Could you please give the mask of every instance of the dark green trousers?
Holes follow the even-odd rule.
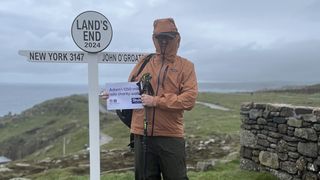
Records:
[[[143,136],[135,135],[134,143],[135,155],[135,180],[142,180],[144,179],[148,180],[161,180],[161,175],[164,180],[188,180],[186,168],[185,156],[185,142],[184,138],[166,137],[147,137],[146,167],[145,170],[144,161],[144,157]],[[146,177],[144,178],[144,174]]]

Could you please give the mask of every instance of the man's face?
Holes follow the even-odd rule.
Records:
[[[160,33],[156,35],[155,36],[156,40],[157,39],[160,46],[161,52],[161,54],[164,54],[167,46],[168,45],[170,41],[174,39],[176,35],[177,34],[173,33],[167,32],[169,33]]]

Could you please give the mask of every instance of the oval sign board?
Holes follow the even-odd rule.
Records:
[[[95,11],[85,11],[77,16],[73,22],[72,24],[71,31],[72,37],[77,46],[84,51],[91,53],[95,53],[100,52],[107,48],[110,43],[111,42],[113,33],[112,28],[110,23],[106,17],[100,13]]]

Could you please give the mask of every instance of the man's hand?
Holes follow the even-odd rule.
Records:
[[[152,107],[154,107],[154,97],[146,94],[142,94],[141,97],[142,102],[143,106]]]
[[[108,92],[104,90],[105,91],[101,91],[99,95],[101,99],[102,98],[103,100],[107,100],[109,97],[109,93]]]

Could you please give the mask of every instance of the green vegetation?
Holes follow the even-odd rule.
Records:
[[[295,105],[314,106],[320,106],[320,93],[316,94],[306,94],[284,93],[230,93],[226,94],[220,93],[200,93],[197,101],[200,101],[220,105],[228,108],[232,111],[226,111],[214,110],[202,105],[197,105],[191,112],[186,112],[185,117],[186,127],[186,134],[192,134],[200,136],[208,136],[213,135],[218,133],[229,134],[234,134],[239,132],[241,123],[239,115],[240,111],[240,107],[241,103],[245,102],[278,103],[283,103]]]
[[[9,148],[17,150],[9,153],[17,158],[27,157],[24,159],[42,159],[48,157],[57,157],[62,155],[62,148],[63,138],[67,138],[67,153],[74,153],[84,148],[84,144],[88,144],[88,118],[87,101],[86,97],[78,95],[74,95],[68,97],[49,100],[37,105],[32,108],[25,111],[19,115],[11,117],[7,117],[2,120],[3,124],[0,131],[0,152],[6,155],[6,151],[13,151]],[[18,143],[20,142],[27,142],[25,143]]]
[[[212,171],[202,172],[189,172],[188,175],[190,179],[191,180],[230,180],[234,179],[241,180],[274,180],[278,179],[271,175],[266,173],[262,173],[246,171],[240,169],[239,167],[239,163],[238,159],[233,161],[225,164],[220,164],[215,167]]]
[[[120,120],[116,119],[117,118],[117,117],[111,117],[114,116],[115,115],[108,114],[111,118],[117,120],[106,121],[102,126],[102,132],[109,135],[109,136],[113,137],[113,140],[109,143],[103,146],[103,147],[108,149],[121,148],[126,147],[129,143],[129,141],[130,129],[121,122]]]
[[[188,174],[190,180],[230,180],[234,179],[241,180],[276,180],[276,178],[270,174],[246,171],[239,169],[239,163],[238,159],[233,161],[225,164],[220,164],[216,166],[213,170],[205,172],[197,172],[189,171]],[[90,178],[87,176],[77,176],[73,175],[68,169],[60,170],[51,170],[45,173],[37,174],[37,176],[31,176],[36,180],[58,180],[56,179],[63,180],[84,180]],[[127,172],[125,173],[117,173],[105,174],[101,176],[101,180],[131,180],[135,178],[133,172]]]
[[[88,124],[87,97],[76,95],[68,97],[50,100],[40,104],[26,111],[20,115],[11,118],[12,123],[5,123],[0,129],[0,153],[5,146],[4,142],[10,142],[10,140],[34,140],[38,142],[47,143],[45,146],[40,146],[30,155],[25,159],[43,159],[47,157],[60,157],[62,153],[62,144],[64,136],[67,140],[66,149],[68,154],[73,154],[83,149],[85,144],[88,144]],[[279,93],[275,92],[260,92],[256,93],[230,93],[226,94],[220,93],[203,93],[199,94],[198,101],[208,102],[226,107],[231,111],[214,110],[202,105],[197,104],[193,110],[185,113],[185,127],[187,136],[193,135],[201,138],[205,138],[219,134],[228,134],[237,135],[240,129],[240,106],[242,102],[254,102],[283,103],[296,105],[315,106],[320,107],[320,93],[312,94],[307,94],[283,92]],[[268,174],[244,171],[239,169],[239,161],[236,160],[229,163],[216,166],[213,170],[206,172],[189,172],[190,179],[216,179],[220,180],[235,179],[243,180],[256,179],[269,180],[276,179]],[[101,114],[101,132],[102,132],[114,138],[109,144],[103,146],[102,149],[125,148],[129,141],[129,129],[117,119],[115,114],[109,113],[107,114]],[[69,169],[55,169],[33,176],[32,179],[44,179],[48,180],[53,179],[88,179],[88,176],[75,176],[73,172]],[[133,179],[133,172],[102,175],[102,179]],[[8,122],[11,117],[6,117],[2,122]],[[23,149],[28,147],[19,147]]]

